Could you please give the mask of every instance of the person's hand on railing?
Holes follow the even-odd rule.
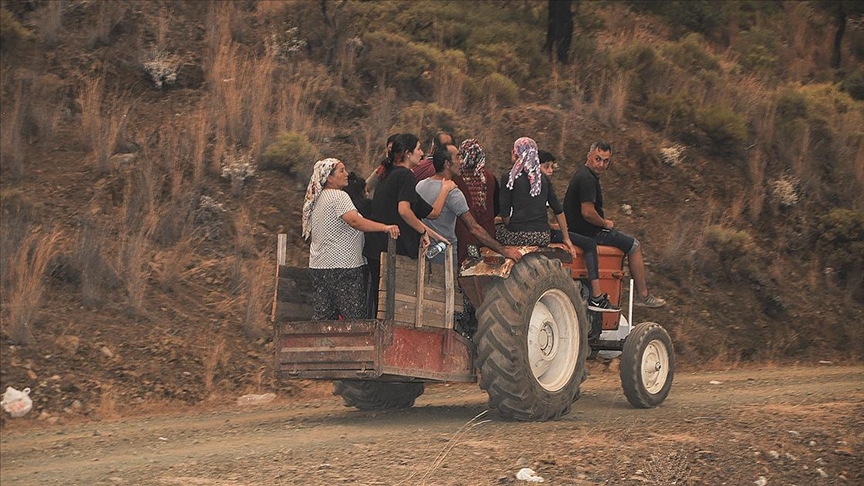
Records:
[[[522,254],[517,248],[512,246],[504,246],[503,248],[502,255],[506,258],[514,260],[517,264],[521,260]]]
[[[388,225],[386,228],[385,233],[387,233],[388,234],[390,238],[394,239],[394,240],[399,238],[400,234],[400,230],[398,226],[399,225]]]

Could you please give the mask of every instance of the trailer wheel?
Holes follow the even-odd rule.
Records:
[[[669,394],[674,376],[674,351],[671,339],[663,327],[655,323],[645,322],[637,325],[626,338],[621,358],[620,369],[620,376],[623,390],[626,397],[633,406],[639,408],[652,408],[661,404]]]
[[[379,410],[405,408],[413,406],[416,398],[424,393],[424,383],[416,383],[384,382],[352,380],[334,381],[334,395],[342,396],[345,406],[355,407],[361,410]]]
[[[478,350],[477,366],[481,371],[480,387],[488,393],[490,406],[497,409],[504,417],[527,421],[555,419],[568,413],[579,392],[579,387],[584,376],[588,346],[587,341],[588,323],[585,304],[580,295],[580,284],[573,281],[559,261],[538,255],[526,255],[513,269],[509,277],[492,283],[477,314],[479,328],[475,338]]]

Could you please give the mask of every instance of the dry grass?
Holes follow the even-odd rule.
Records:
[[[67,0],[52,0],[45,5],[41,12],[39,27],[40,37],[47,47],[52,48],[56,45],[59,38],[63,31],[62,21],[64,11],[67,6]]]
[[[107,2],[95,2],[92,7],[97,9],[96,21],[92,28],[88,30],[88,35],[87,44],[88,48],[92,48],[109,43],[112,31],[119,23],[123,21],[131,4],[125,2],[113,1]]]
[[[9,273],[9,284],[3,293],[4,308],[6,316],[4,326],[11,340],[18,345],[34,344],[32,329],[37,319],[45,287],[44,277],[50,261],[57,252],[57,243],[61,234],[56,231],[48,233],[33,231],[26,236],[13,256],[7,269]]]
[[[142,234],[125,237],[121,243],[121,261],[122,275],[126,297],[126,312],[131,316],[143,316],[145,312],[146,294],[150,272],[149,264],[151,260],[150,253],[150,247],[147,237]]]
[[[205,390],[208,394],[214,392],[215,378],[219,365],[226,363],[229,358],[230,354],[227,350],[227,344],[225,336],[219,335],[208,349],[203,360],[204,369],[202,378]]]
[[[610,82],[605,76],[599,88],[600,96],[595,97],[594,102],[591,107],[593,113],[601,123],[608,127],[615,128],[619,126],[624,119],[628,103],[629,89],[628,87],[630,82],[626,74],[615,75]]]
[[[764,204],[766,196],[764,185],[765,173],[767,165],[767,161],[761,149],[755,148],[748,153],[748,173],[750,181],[750,190],[747,209],[750,222],[754,224],[760,221],[760,217]]]
[[[106,236],[101,233],[92,221],[86,219],[82,224],[82,228],[79,234],[74,255],[75,264],[81,270],[81,294],[82,302],[86,307],[97,308],[102,306],[107,299],[106,292],[117,283],[117,275],[105,255],[106,247]]]
[[[22,93],[20,87],[16,94],[11,101],[11,105],[5,105],[10,109],[0,111],[0,156],[1,164],[4,176],[10,177],[16,179],[22,176],[24,172],[24,144],[21,132],[22,130],[22,114],[21,99]]]
[[[245,306],[242,324],[243,332],[250,338],[255,339],[266,337],[270,333],[267,309],[271,295],[272,277],[270,271],[273,263],[266,258],[260,258],[255,261],[248,262],[245,268]]]
[[[651,460],[645,464],[643,471],[648,484],[653,485],[671,485],[669,484],[682,485],[687,484],[691,471],[690,463],[686,454],[682,451],[677,451],[664,456],[655,455],[651,455]]]
[[[82,135],[88,140],[95,166],[100,173],[107,173],[110,168],[109,162],[112,155],[118,139],[126,124],[128,116],[132,108],[124,96],[113,94],[106,96],[103,78],[84,78],[81,83],[79,99],[82,109]]]
[[[106,384],[101,384],[100,402],[97,411],[98,416],[103,419],[114,419],[120,416],[117,410],[117,405],[113,386]]]
[[[192,183],[196,185],[201,184],[205,175],[207,170],[206,159],[206,153],[211,129],[207,112],[206,107],[200,107],[192,116],[189,121],[189,126],[191,142],[190,159],[192,166]]]

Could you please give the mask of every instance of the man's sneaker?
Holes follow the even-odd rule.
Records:
[[[590,297],[588,301],[588,309],[597,312],[618,312],[621,310],[617,307],[613,306],[610,302],[608,298],[608,294],[605,293],[597,297]]]
[[[655,308],[664,306],[667,302],[663,299],[655,296],[649,293],[649,295],[644,298],[634,298],[634,305],[637,306],[651,308]]]

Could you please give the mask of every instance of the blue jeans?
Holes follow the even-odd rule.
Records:
[[[585,236],[572,232],[568,232],[572,243],[582,249],[588,274],[591,280],[599,280],[599,264],[597,248],[597,243],[593,238]],[[563,233],[559,230],[551,230],[551,243],[563,243]]]
[[[621,249],[625,254],[630,255],[638,249],[640,245],[639,241],[631,236],[613,229],[614,230],[603,230],[592,238],[599,245],[610,246]]]

